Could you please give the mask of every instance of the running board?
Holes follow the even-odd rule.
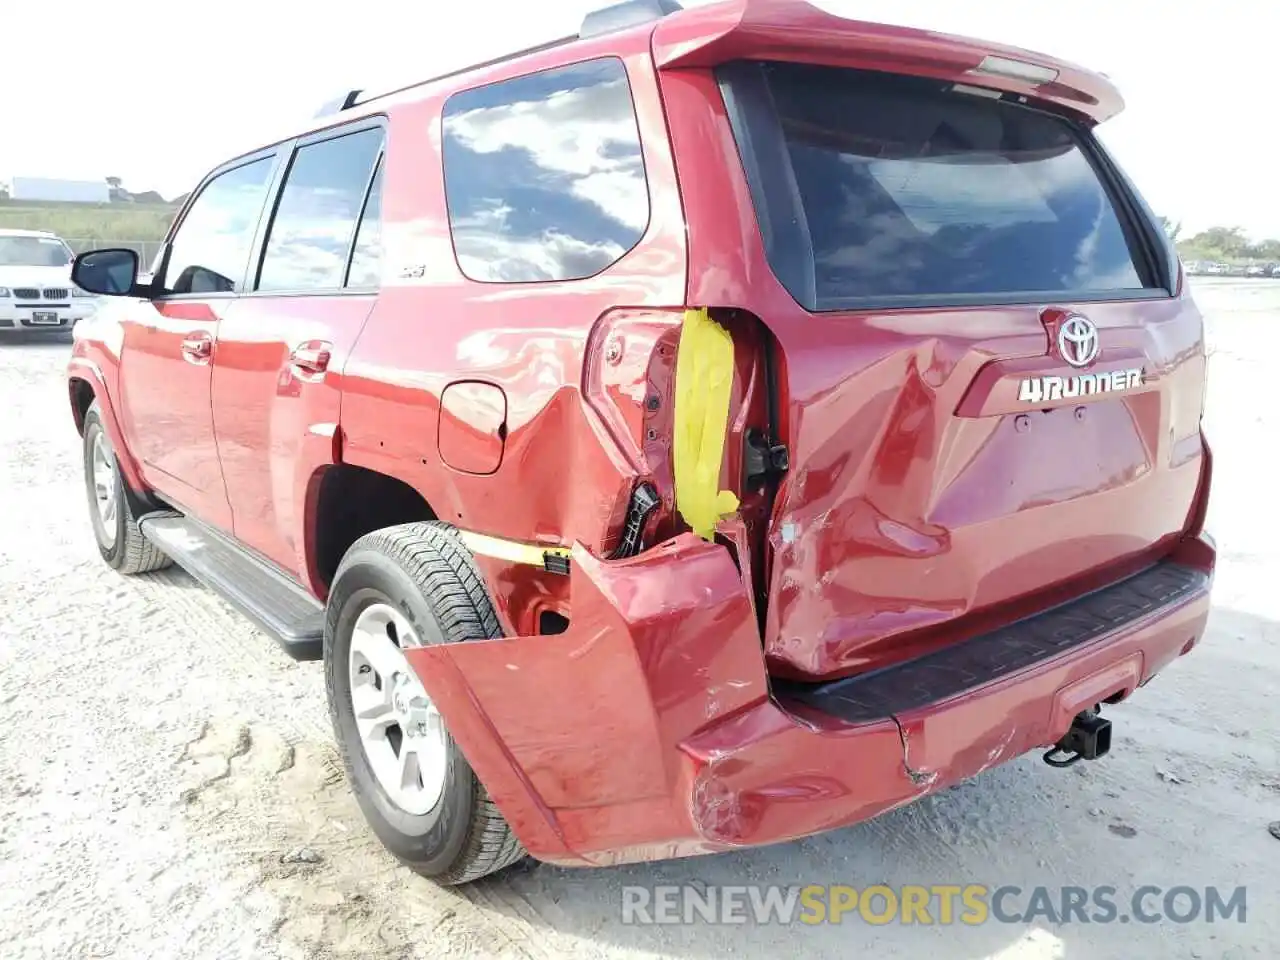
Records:
[[[196,579],[218,594],[275,639],[289,656],[298,661],[321,660],[325,614],[324,607],[302,587],[273,566],[206,526],[179,514],[160,512],[142,517],[138,524],[144,535]]]

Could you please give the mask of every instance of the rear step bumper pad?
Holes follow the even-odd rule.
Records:
[[[206,526],[180,514],[163,512],[146,515],[138,522],[142,533],[196,579],[221,596],[275,639],[294,660],[318,660],[322,657],[324,607],[303,588],[267,562],[247,552],[230,540]]]
[[[632,558],[608,562],[574,546],[570,627],[560,634],[434,645],[409,651],[408,657],[467,758],[529,852],[553,863],[598,865],[695,854],[791,839],[867,819],[1021,754],[1059,742],[1085,705],[1126,694],[1192,647],[1206,625],[1214,550],[1208,539],[1187,540],[1167,565],[1048,613],[1056,628],[1021,626],[1022,642],[998,638],[972,647],[969,673],[994,664],[998,678],[967,687],[960,669],[939,670],[954,695],[940,703],[897,694],[883,701],[904,709],[895,715],[857,707],[880,718],[856,723],[808,705],[771,697],[755,616],[740,574],[725,548],[687,533]],[[924,688],[932,696],[945,687],[933,682]]]
[[[1207,586],[1208,575],[1191,568],[1166,561],[1132,577],[1010,625],[916,659],[846,679],[820,684],[776,684],[774,693],[784,705],[804,705],[853,724],[888,718],[937,703],[1014,673],[1018,673],[1150,615]]]

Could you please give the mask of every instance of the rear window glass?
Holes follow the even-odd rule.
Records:
[[[934,299],[1027,293],[1116,293],[1144,288],[1131,247],[1107,192],[1081,145],[1080,133],[1066,120],[984,96],[949,91],[934,82],[798,64],[760,64],[755,86],[766,88],[774,109],[772,138],[781,132],[785,162],[757,166],[752,186],[758,208],[771,201],[762,194],[797,196],[812,253],[802,280],[797,276],[793,238],[787,239],[787,217],[774,217],[775,231],[766,230],[771,261],[788,260],[787,270],[775,269],[801,302],[834,308],[844,302],[904,297]],[[739,132],[739,143],[758,141]],[[775,182],[789,175],[794,184]]]

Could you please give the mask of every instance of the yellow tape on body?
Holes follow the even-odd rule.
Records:
[[[731,491],[719,489],[734,370],[734,348],[731,334],[709,317],[707,309],[687,310],[683,319],[675,373],[673,466],[677,509],[695,533],[706,540],[712,540],[718,520],[737,511],[740,502]]]

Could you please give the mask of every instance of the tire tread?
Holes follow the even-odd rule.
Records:
[[[116,546],[120,549],[114,559],[104,556],[110,566],[120,574],[130,576],[157,571],[172,565],[172,559],[146,537],[140,528],[126,489],[126,480],[119,471],[117,455],[113,449],[112,454],[117,459],[116,478],[119,485],[120,509],[123,521]],[[90,424],[96,424],[98,429],[103,430],[98,401],[94,400],[86,413],[84,456],[89,457],[87,441]]]
[[[348,558],[360,550],[373,550],[397,562],[418,585],[437,618],[446,642],[493,639],[503,635],[483,580],[471,554],[452,525],[436,521],[424,521],[389,527],[360,537],[347,553]],[[514,864],[528,855],[475,773],[467,769],[474,782],[474,800],[466,840],[456,860],[445,872],[432,874],[432,880],[443,885],[466,884]]]
[[[117,571],[125,575],[135,575],[152,572],[169,567],[173,563],[172,559],[142,533],[126,496],[122,505],[125,513],[124,528],[125,532],[124,549]]]

